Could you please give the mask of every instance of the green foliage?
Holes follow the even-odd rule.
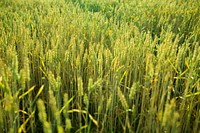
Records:
[[[184,1],[180,0],[163,0],[159,1],[155,0],[148,1],[144,0],[51,0],[0,0],[0,132],[57,132],[61,133],[66,132],[175,132],[198,132],[200,129],[200,98],[200,28],[200,3],[195,0]]]

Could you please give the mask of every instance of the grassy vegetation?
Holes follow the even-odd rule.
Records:
[[[0,2],[0,132],[19,133],[26,132],[30,133],[41,132],[47,133],[82,132],[84,133],[97,132],[105,133],[130,132],[145,133],[143,132],[158,133],[165,132],[198,133],[200,130],[200,44],[200,2],[197,0],[189,0],[187,1],[179,0],[105,0],[2,0]]]

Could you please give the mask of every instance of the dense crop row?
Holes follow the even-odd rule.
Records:
[[[200,44],[200,3],[195,0],[184,1],[182,0],[163,0],[159,1],[155,0],[123,0],[38,0],[0,0],[0,132],[43,132],[48,133],[53,132],[103,132],[142,132],[159,132],[186,132],[197,133],[200,129]]]

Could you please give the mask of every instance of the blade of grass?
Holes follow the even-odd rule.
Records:
[[[83,110],[74,109],[70,110],[69,109],[68,113],[72,113],[75,112],[79,113],[88,114],[89,116],[89,117],[96,126],[99,127],[99,125],[97,121],[93,118],[91,114],[90,115],[87,111]]]
[[[59,113],[60,113],[67,107],[65,106],[69,106],[67,105],[74,99],[74,95],[72,98],[70,98],[60,110]]]
[[[28,94],[35,89],[35,86],[33,86],[29,89],[27,90],[29,91],[27,91],[21,95],[20,94],[19,99],[21,99]]]
[[[18,130],[18,133],[26,132],[25,129],[25,127],[28,122],[32,117],[34,115],[35,111],[33,111],[29,116],[23,123]]]
[[[35,103],[38,97],[42,92],[44,88],[44,85],[42,85],[39,90],[32,103],[32,105]]]

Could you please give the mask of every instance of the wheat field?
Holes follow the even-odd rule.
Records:
[[[100,133],[200,133],[200,11],[200,0],[92,0],[0,0],[0,133]]]

